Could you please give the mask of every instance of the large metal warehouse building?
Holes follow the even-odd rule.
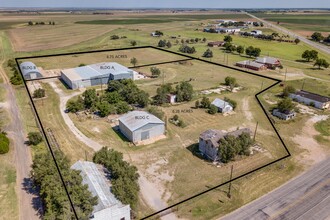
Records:
[[[147,112],[143,111],[133,111],[124,115],[119,118],[119,129],[131,142],[136,143],[140,141],[146,140],[159,137],[159,136],[164,135],[165,131],[165,123],[161,120],[155,116]]]
[[[93,196],[97,196],[98,200],[98,204],[93,207],[92,215],[89,219],[96,220],[130,220],[130,205],[123,205],[120,201],[116,199],[114,195],[111,193],[110,186],[107,182],[108,181],[105,177],[104,173],[99,171],[98,167],[94,163],[86,161],[79,161],[72,165],[71,169],[77,170],[81,171],[80,176],[81,174],[83,180],[82,183],[88,185],[88,189],[92,194]]]
[[[114,62],[109,62],[107,63],[101,63],[95,64],[74,68],[69,69],[65,69],[61,71],[61,79],[72,89],[76,89],[103,84],[107,84],[111,80],[130,79],[134,79],[134,71],[129,69],[126,67]]]
[[[35,64],[31,62],[24,62],[20,64],[20,68],[23,75],[26,80],[33,79],[41,78],[42,76],[42,75]]]

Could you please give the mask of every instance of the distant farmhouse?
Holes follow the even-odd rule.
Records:
[[[122,134],[124,134],[131,142],[136,143],[147,140],[152,139],[156,139],[160,137],[165,134],[165,123],[161,120],[155,116],[147,112],[143,111],[133,111],[124,115],[119,118],[119,128]]]
[[[130,79],[134,79],[135,71],[131,70],[126,67],[114,62],[108,62],[106,63],[101,63],[84,66],[69,69],[65,69],[61,71],[61,79],[72,89],[76,89],[88,87],[103,84],[107,84],[111,80]]]
[[[287,111],[282,112],[278,109],[274,109],[272,112],[273,115],[283,120],[288,120],[292,119],[296,117],[296,112],[292,110],[292,111],[287,110]]]
[[[210,47],[217,47],[224,46],[225,42],[223,41],[217,41],[213,42],[209,42],[208,45]]]
[[[231,23],[234,23],[238,21],[232,20],[217,20],[218,23],[219,21],[219,25]]]
[[[219,141],[224,138],[228,135],[233,135],[231,136],[237,137],[242,134],[247,132],[250,136],[252,134],[251,130],[247,128],[243,128],[232,132],[225,133],[221,131],[217,130],[207,130],[200,134],[199,141],[199,150],[204,156],[213,161],[217,161],[220,160],[218,153],[220,147]]]
[[[264,64],[258,63],[254,61],[246,60],[244,61],[240,61],[236,63],[236,66],[240,66],[239,67],[251,69],[256,71],[265,70],[267,69],[267,66]]]
[[[306,104],[307,105],[311,105],[319,109],[328,109],[330,106],[330,97],[322,96],[317,94],[302,90],[289,94],[289,97],[293,99],[295,101]]]
[[[232,27],[234,28],[218,28],[215,30],[219,33],[237,33],[241,31],[241,29],[236,27]]]
[[[242,61],[237,62],[236,65],[237,66],[250,69],[257,71],[269,69],[274,69],[281,66],[281,63],[279,59],[271,57],[259,57],[255,59],[255,61],[248,60]]]
[[[217,98],[211,103],[211,104],[215,105],[218,109],[219,112],[224,113],[230,112],[233,111],[233,106],[229,103],[221,99]]]
[[[31,62],[24,62],[20,64],[20,68],[24,78],[25,79],[27,80],[40,78],[43,77],[42,75],[35,64]]]
[[[160,37],[161,35],[155,33],[157,32],[152,32],[150,35],[150,36],[155,37]]]
[[[223,27],[218,27],[216,28],[204,28],[203,32],[204,30],[204,32],[217,33],[230,33],[234,34],[240,32],[241,30],[240,28],[236,27],[227,27],[229,28]]]
[[[88,190],[92,193],[92,195],[98,197],[98,203],[93,209],[92,215],[89,219],[96,220],[109,220],[107,219],[116,220],[130,220],[130,205],[124,205],[118,200],[115,197],[111,192],[110,188],[110,184],[108,184],[104,172],[100,172],[98,168],[94,163],[86,161],[79,161],[72,165],[71,169],[81,171],[80,175],[81,175],[83,180],[82,182],[88,186]]]
[[[254,35],[261,35],[262,33],[262,31],[260,30],[255,30],[251,31],[251,34]]]
[[[281,63],[279,59],[271,57],[258,57],[255,61],[255,62],[263,64],[267,66],[267,68],[272,69],[277,68],[275,67],[280,67],[281,65]]]

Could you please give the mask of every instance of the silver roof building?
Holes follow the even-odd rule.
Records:
[[[88,185],[88,189],[92,194],[93,196],[97,196],[98,200],[98,205],[94,206],[92,215],[91,219],[98,220],[109,220],[107,219],[116,220],[120,220],[124,219],[126,220],[130,220],[130,205],[123,205],[120,201],[116,199],[114,195],[111,193],[110,186],[103,172],[100,172],[96,164],[86,161],[78,161],[73,165],[72,164],[71,169],[77,170],[81,171],[80,176],[81,174],[83,180],[83,184]]]
[[[130,141],[134,143],[138,143],[142,141],[159,137],[165,133],[165,122],[164,122],[155,116],[147,112],[143,111],[133,111],[124,115],[119,118],[119,129]]]
[[[27,79],[34,79],[41,78],[42,76],[42,75],[35,64],[31,62],[27,61],[29,62],[24,62],[20,64],[20,68],[24,78]]]

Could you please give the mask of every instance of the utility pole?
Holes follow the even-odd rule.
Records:
[[[262,80],[261,89],[262,91],[263,88],[263,82]]]
[[[227,194],[228,198],[231,198],[231,183],[233,171],[233,164],[231,167],[230,179],[228,193]]]
[[[305,80],[307,79],[304,79],[303,82],[301,90],[303,90],[305,85]]]
[[[258,126],[258,122],[257,122],[254,134],[253,141],[255,141],[257,130]]]

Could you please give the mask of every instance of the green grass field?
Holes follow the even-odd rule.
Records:
[[[83,21],[79,21],[75,23],[80,24],[91,24],[110,25],[124,25],[141,24],[151,24],[166,23],[174,21],[171,19],[165,20],[147,19],[116,19],[114,20],[101,20]]]
[[[326,119],[328,120],[324,120],[319,122],[315,124],[315,129],[319,132],[324,136],[330,136],[330,119]]]

